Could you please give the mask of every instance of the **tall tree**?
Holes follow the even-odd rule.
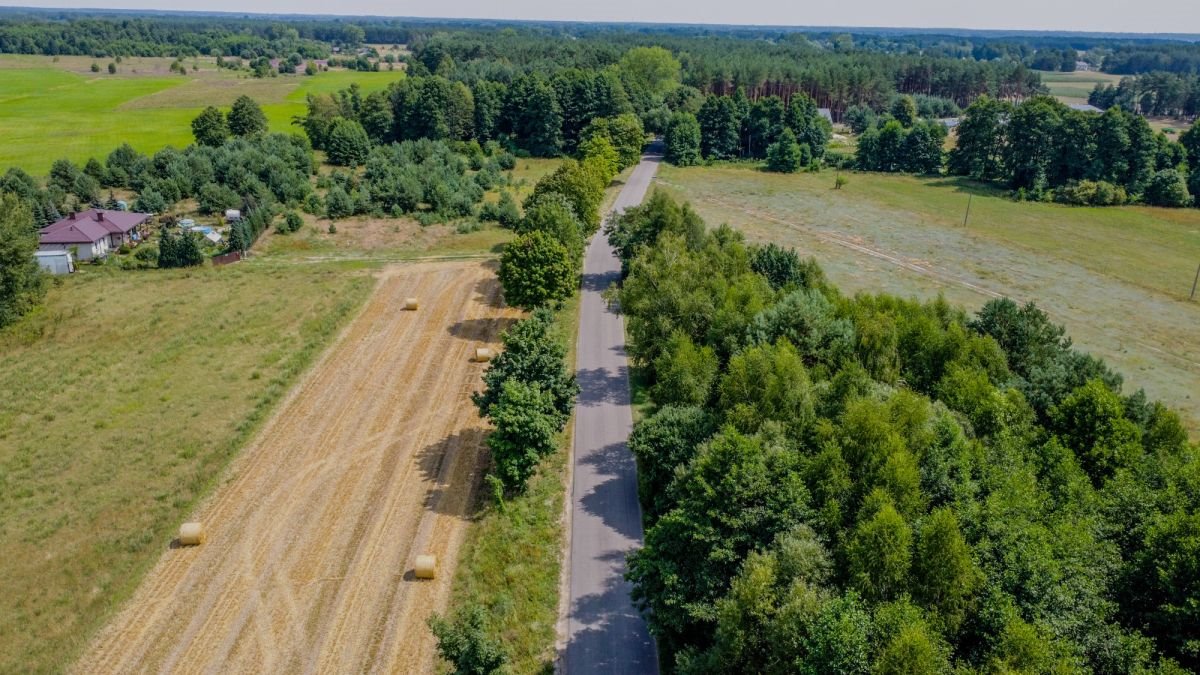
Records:
[[[222,145],[228,137],[230,132],[225,114],[213,106],[208,106],[191,122],[191,126],[194,138],[199,145],[214,147]]]
[[[689,112],[677,112],[670,118],[664,137],[664,158],[669,162],[678,166],[691,166],[699,163],[701,159],[701,130],[696,116]]]
[[[983,96],[972,103],[965,113],[956,129],[957,139],[956,148],[950,152],[949,165],[951,173],[970,176],[984,181],[999,176],[1004,149],[1003,125],[1012,107],[1006,102]]]
[[[243,137],[266,132],[268,126],[266,117],[257,103],[247,95],[241,95],[235,101],[227,117],[229,129],[232,134]]]
[[[14,194],[4,193],[0,195],[0,328],[13,323],[36,305],[44,295],[44,277],[33,255],[37,248],[37,231],[29,207]]]

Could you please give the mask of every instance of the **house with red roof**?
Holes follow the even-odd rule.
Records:
[[[131,243],[138,240],[138,227],[147,222],[152,215],[148,214],[102,209],[90,209],[82,212],[74,213],[40,230],[39,247],[40,251],[75,250],[77,260],[87,260],[106,257],[110,251],[117,249],[123,244]]]

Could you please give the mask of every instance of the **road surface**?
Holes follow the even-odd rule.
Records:
[[[570,675],[597,673],[658,673],[657,652],[644,621],[630,599],[631,585],[624,580],[626,554],[642,545],[643,537],[635,463],[626,443],[633,426],[623,319],[608,308],[600,294],[619,279],[620,264],[602,232],[594,236],[586,252],[577,349],[577,374],[581,387],[575,416],[568,601],[564,669]],[[616,199],[613,210],[618,212],[642,202],[662,157],[650,153],[643,158]]]
[[[459,548],[465,537],[486,459],[482,443],[487,430],[470,401],[485,365],[469,362],[475,346],[494,343],[517,312],[502,308],[494,269],[476,261],[413,264],[388,268],[367,305],[240,457],[211,500],[195,514],[209,529],[209,541],[200,547],[169,547],[123,610],[98,636],[74,669],[81,673],[433,673],[437,667],[434,639],[425,622],[430,613],[446,608]],[[438,556],[439,576],[430,582],[412,578],[414,557],[425,552]],[[419,297],[419,311],[399,311],[405,297]]]

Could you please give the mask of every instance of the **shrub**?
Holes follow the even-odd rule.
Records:
[[[1190,206],[1193,200],[1183,175],[1175,169],[1165,169],[1154,174],[1144,194],[1145,201],[1149,204],[1156,206],[1176,208]]]
[[[487,637],[484,627],[484,611],[478,606],[473,606],[453,621],[448,621],[436,615],[429,618],[430,628],[438,640],[438,651],[442,658],[453,664],[455,675],[486,675],[497,672],[506,664],[508,659],[500,643]]]
[[[1075,205],[1103,206],[1123,204],[1127,199],[1127,194],[1124,188],[1104,181],[1091,181],[1085,180],[1066,184],[1054,190],[1054,200],[1060,203]]]

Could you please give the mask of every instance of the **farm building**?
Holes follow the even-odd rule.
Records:
[[[55,275],[69,274],[75,272],[74,263],[70,251],[58,251],[38,251],[33,254],[40,268],[47,273]]]
[[[1070,109],[1084,112],[1103,113],[1104,111],[1098,107],[1090,104],[1069,104]]]
[[[109,251],[138,240],[137,228],[151,217],[147,214],[99,209],[90,209],[84,212],[74,213],[40,230],[39,251],[76,251],[78,261],[106,257]]]

